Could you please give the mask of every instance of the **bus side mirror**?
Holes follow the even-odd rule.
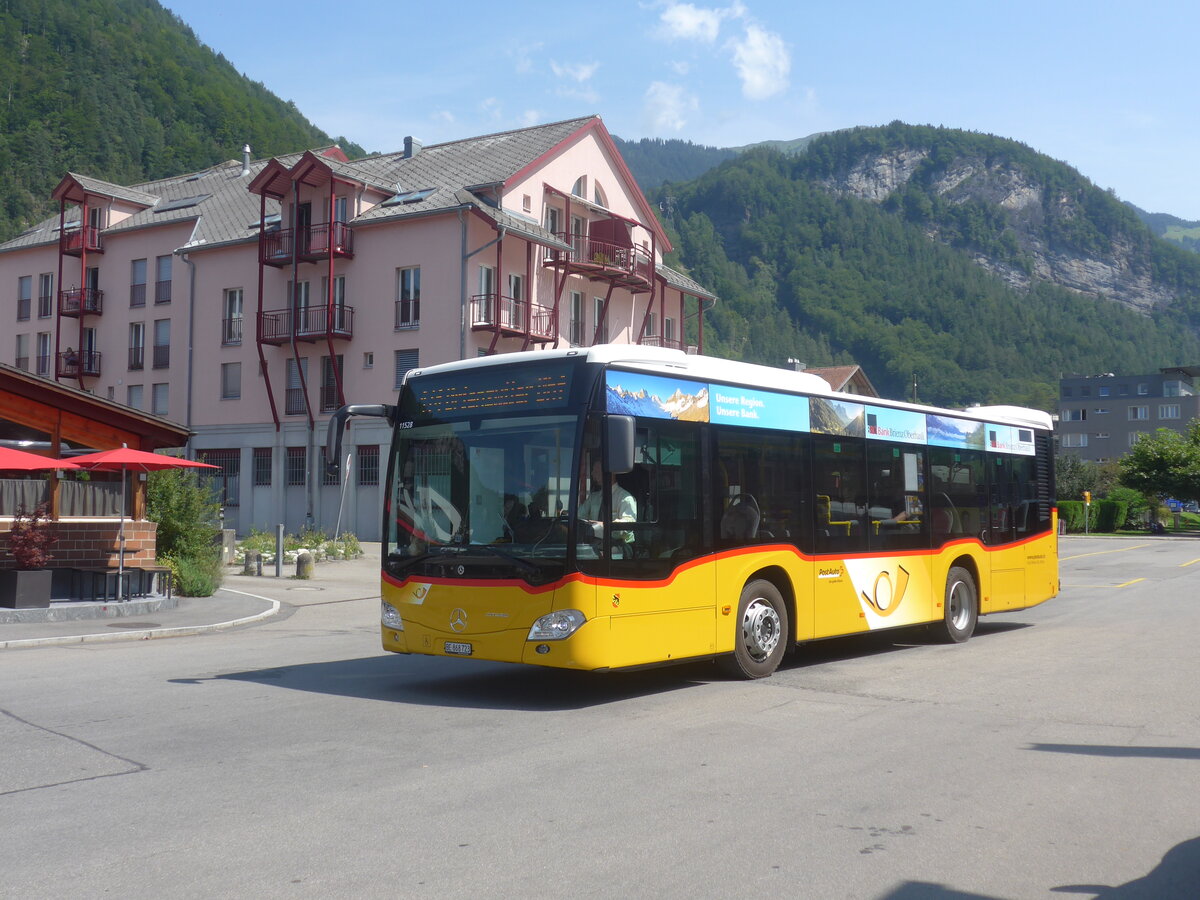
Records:
[[[632,416],[616,415],[606,415],[605,422],[606,457],[609,471],[615,474],[629,473],[633,469],[635,457],[635,421]]]

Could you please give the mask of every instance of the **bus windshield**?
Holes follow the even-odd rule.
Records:
[[[569,509],[578,418],[572,415],[491,417],[423,425],[398,430],[394,444],[387,517],[385,566],[393,576],[420,575],[478,578],[520,577],[532,583],[544,583],[562,575],[568,549],[564,514]]]

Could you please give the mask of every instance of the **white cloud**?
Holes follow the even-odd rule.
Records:
[[[515,71],[519,74],[527,74],[534,70],[534,57],[542,48],[544,44],[540,42],[520,46],[514,50],[510,51],[510,56],[514,57],[514,65]]]
[[[690,71],[691,67],[689,63],[685,61],[676,61],[669,64],[669,68],[677,75],[682,76],[686,76]]]
[[[695,96],[687,93],[681,86],[654,81],[645,92],[645,111],[650,123],[652,131],[681,131],[687,123],[687,116],[699,109],[699,102]]]
[[[500,101],[494,97],[487,97],[479,103],[479,110],[494,120],[500,119],[502,115],[502,107]]]
[[[743,95],[749,99],[756,100],[765,99],[784,90],[787,86],[791,63],[789,52],[781,37],[756,25],[752,24],[747,26],[743,36],[730,42],[732,48],[734,65],[742,82]]]
[[[540,110],[533,109],[528,109],[521,114],[520,121],[522,127],[531,127],[540,123],[544,117]]]
[[[689,3],[670,4],[661,14],[660,20],[664,34],[670,39],[683,40],[697,40],[707,43],[713,43],[717,38],[723,14],[720,9],[701,9]]]
[[[432,114],[431,118],[435,122],[447,125],[453,125],[456,121],[454,114],[448,110],[441,110]]]
[[[553,74],[560,78],[567,78],[581,84],[591,79],[599,67],[599,62],[572,64],[561,64],[551,60],[550,64]]]

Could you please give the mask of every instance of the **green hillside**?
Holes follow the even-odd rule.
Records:
[[[671,185],[668,223],[677,247],[677,263],[721,297],[705,333],[707,351],[777,365],[794,356],[816,365],[858,361],[885,396],[908,397],[915,373],[921,400],[950,405],[974,402],[1021,403],[1053,409],[1058,376],[1065,372],[1152,371],[1159,366],[1199,360],[1200,258],[1155,238],[1127,207],[1068,167],[1011,141],[944,129],[921,129],[898,125],[835,133],[816,139],[802,156],[752,150],[687,184]],[[1132,246],[1129,264],[1178,298],[1144,314],[1105,296],[1089,296],[1036,276],[1048,247],[1056,260],[1092,259]],[[925,156],[906,183],[878,204],[837,192],[837,183],[866,161],[918,147]],[[961,185],[954,194],[937,193],[939,173],[962,170],[972,159],[1040,192],[1048,209],[1027,209],[1017,216],[985,198],[992,184],[980,176],[975,194]],[[980,264],[982,259],[1028,280],[1023,288],[1015,287]]]
[[[362,155],[361,147],[330,137],[308,122],[294,107],[238,73],[228,61],[199,42],[188,27],[153,0],[5,0],[0,5],[0,178],[0,241],[52,212],[48,196],[68,170],[126,184],[197,170],[240,156],[245,143],[259,158],[338,142],[349,155]]]

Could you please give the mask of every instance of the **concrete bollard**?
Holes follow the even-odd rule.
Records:
[[[255,568],[255,576],[262,576],[263,572],[263,562],[261,553],[256,553]]]
[[[256,569],[261,568],[261,556],[258,552],[252,551],[247,551],[245,555],[243,571],[242,575],[252,575],[256,574]]]
[[[296,577],[300,579],[308,579],[312,577],[314,568],[314,559],[312,554],[307,551],[302,551],[297,555],[296,566]]]

